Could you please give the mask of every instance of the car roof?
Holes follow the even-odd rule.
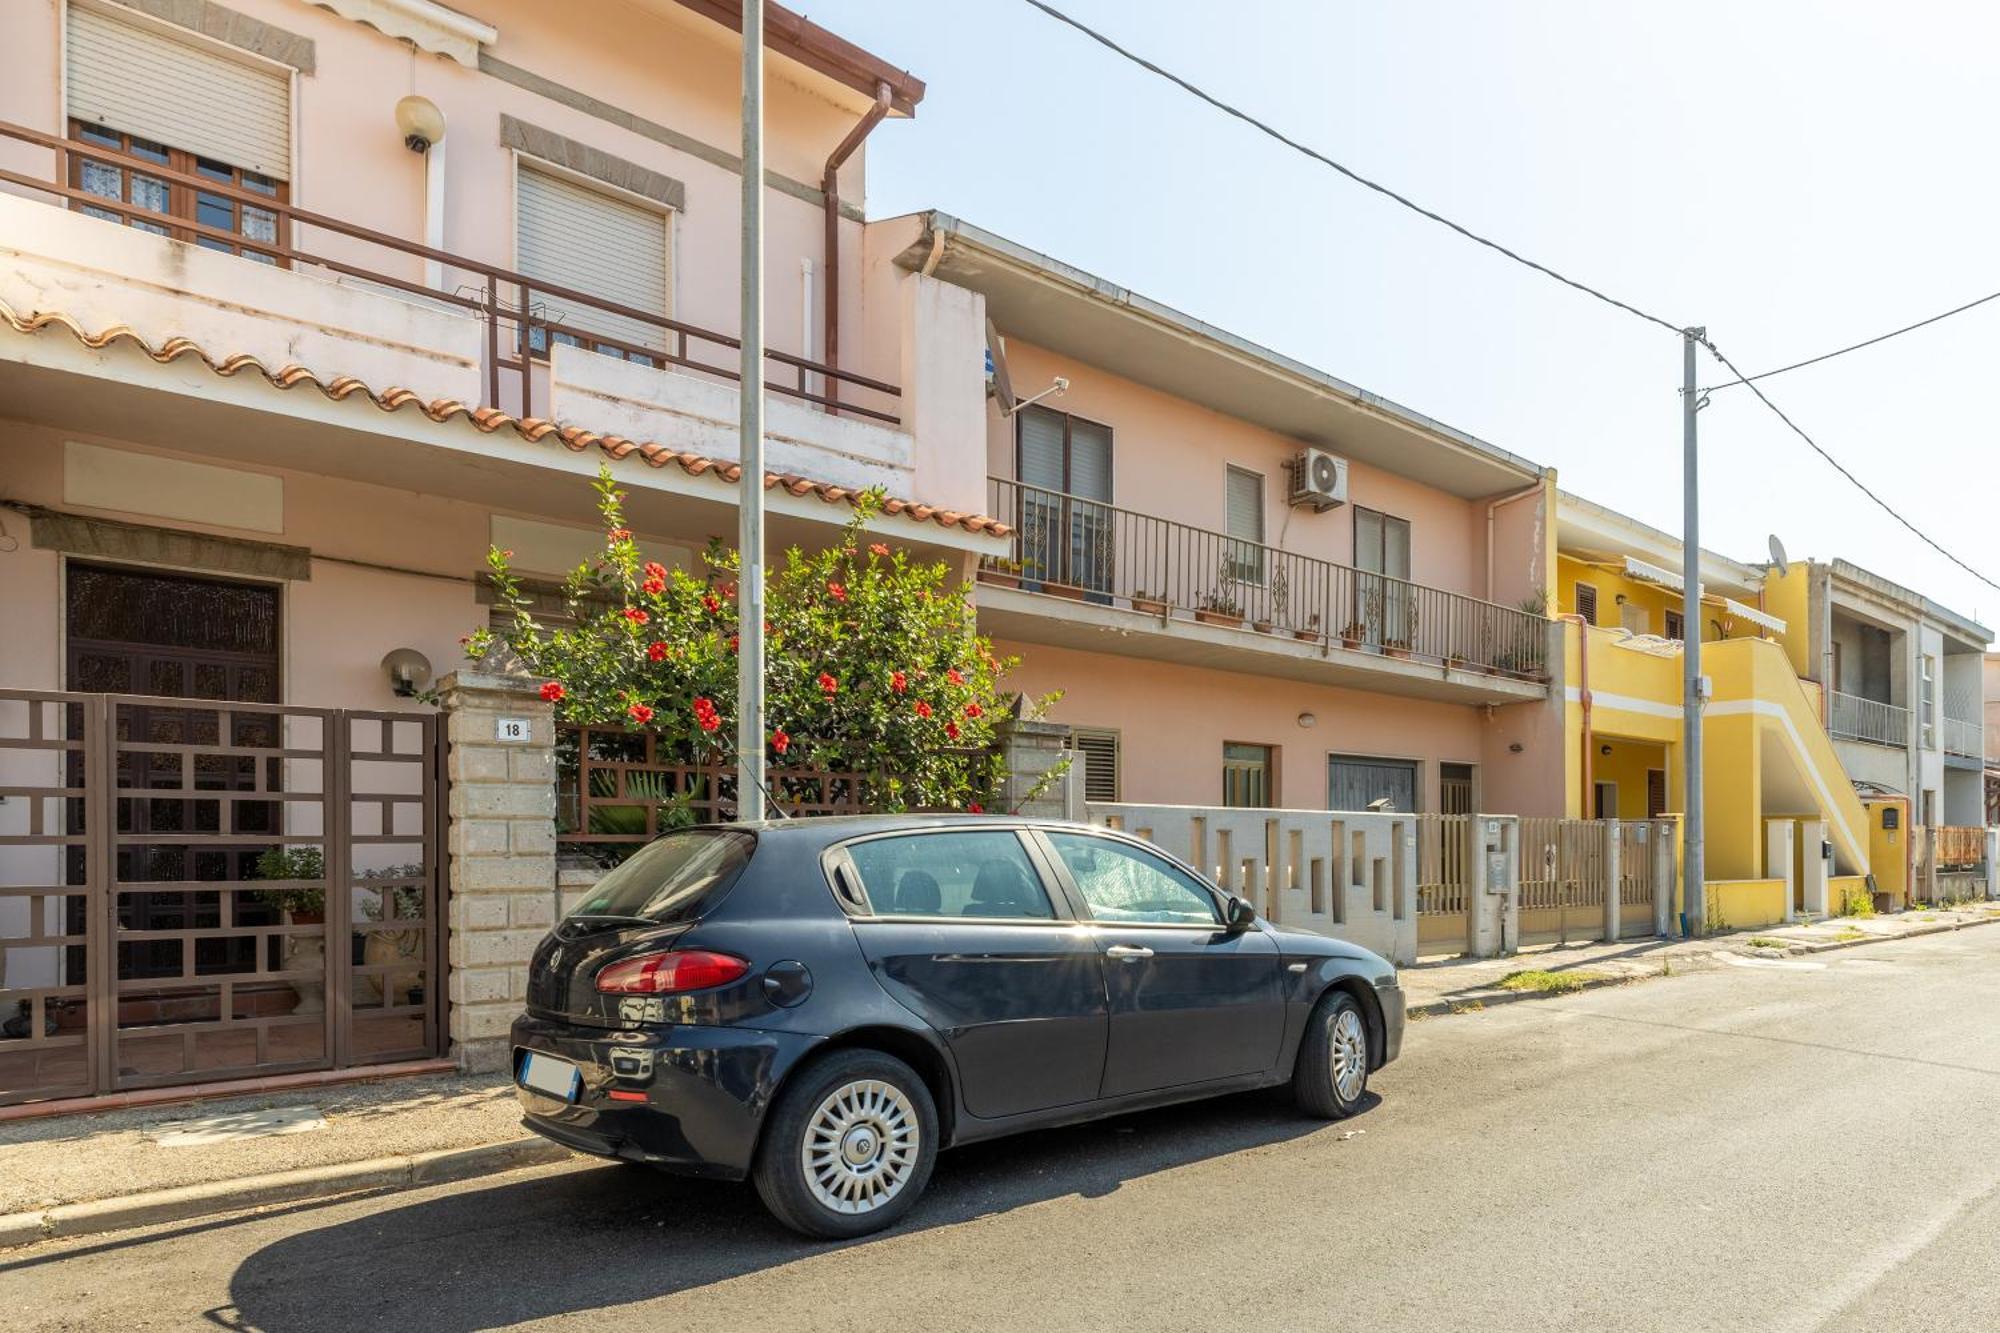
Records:
[[[960,813],[904,813],[801,817],[750,822],[707,827],[731,827],[753,830],[761,836],[796,837],[828,844],[866,835],[897,832],[917,832],[947,829],[996,829],[1033,827],[1104,833],[1112,830],[1072,821],[1016,816]]]

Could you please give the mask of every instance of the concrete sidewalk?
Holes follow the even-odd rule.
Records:
[[[393,1190],[565,1159],[569,1152],[522,1130],[514,1091],[505,1076],[440,1075],[287,1091],[188,1104],[0,1123],[0,1247],[366,1190]],[[1428,961],[1401,972],[1412,1015],[1423,1019],[1551,994],[1547,974],[1571,978],[1576,989],[1742,964],[2000,922],[2000,903],[1746,932],[1695,941],[1640,940],[1531,950],[1507,959]],[[1542,989],[1509,989],[1500,983],[1519,972],[1538,972]]]
[[[1499,983],[1523,971],[1571,977],[1575,989],[1610,984],[1806,954],[2000,922],[2000,903],[1981,903],[1962,907],[1915,909],[1891,916],[1846,918],[1718,935],[1702,939],[1668,941],[1646,936],[1618,942],[1533,947],[1507,958],[1481,959],[1455,958],[1421,962],[1400,972],[1410,1013],[1426,1017],[1559,993],[1564,983],[1531,978],[1541,986],[1515,990]]]

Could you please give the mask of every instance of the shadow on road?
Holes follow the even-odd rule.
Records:
[[[468,1188],[401,1205],[390,1199],[361,1217],[288,1235],[244,1259],[230,1279],[231,1304],[206,1312],[216,1326],[280,1333],[398,1327],[453,1333],[649,1300],[851,1246],[866,1246],[1067,1195],[1104,1197],[1134,1179],[1206,1159],[1323,1133],[1363,1127],[1378,1099],[1370,1093],[1361,1118],[1333,1125],[1300,1117],[1281,1096],[1252,1093],[956,1149],[941,1155],[928,1194],[903,1224],[885,1235],[845,1244],[804,1241],[769,1219],[751,1186],[687,1180],[617,1163]]]

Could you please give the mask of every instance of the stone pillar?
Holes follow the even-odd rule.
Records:
[[[1794,920],[1796,915],[1795,903],[1797,894],[1797,867],[1793,856],[1797,838],[1796,821],[1788,819],[1771,819],[1766,821],[1765,878],[1778,879],[1783,882],[1783,920],[1788,923]]]
[[[1465,844],[1468,852],[1467,953],[1473,957],[1504,957],[1518,951],[1519,919],[1519,887],[1518,818],[1511,816],[1469,815],[1472,827]]]
[[[1607,942],[1617,942],[1622,936],[1622,879],[1621,866],[1622,844],[1621,830],[1623,826],[1618,820],[1602,821],[1602,836],[1605,840],[1603,863],[1605,876],[1603,938]]]
[[[1810,918],[1828,917],[1832,906],[1829,901],[1829,858],[1825,850],[1829,824],[1824,820],[1803,820],[1798,822],[1797,870],[1803,911]]]
[[[509,1064],[508,1031],[524,1004],[528,959],[556,917],[554,720],[552,706],[539,698],[536,682],[516,677],[460,670],[439,683],[448,747],[448,1029],[453,1056],[468,1073],[502,1070]]]
[[[1009,775],[1005,786],[1003,806],[993,813],[1011,813],[1038,818],[1080,818],[1079,802],[1071,797],[1072,790],[1080,792],[1080,784],[1059,779],[1044,781],[1070,754],[1070,730],[1066,725],[1017,718],[999,728],[999,738]],[[1072,761],[1070,777],[1080,777]]]

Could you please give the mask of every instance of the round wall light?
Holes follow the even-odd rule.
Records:
[[[400,99],[395,106],[395,121],[406,145],[411,151],[422,154],[445,137],[445,119],[440,109],[429,99],[413,94]]]
[[[381,668],[390,681],[393,692],[399,697],[413,697],[429,683],[432,675],[432,666],[423,654],[411,648],[392,649],[382,660]]]
[[[1317,725],[1317,715],[1310,711],[1302,711],[1297,716],[1296,720],[1299,727],[1303,729],[1310,729]]]

